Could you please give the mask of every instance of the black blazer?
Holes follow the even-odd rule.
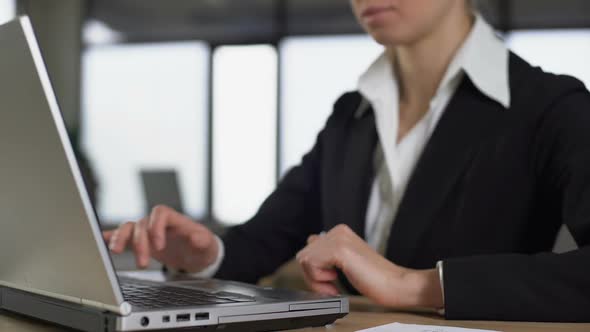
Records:
[[[541,321],[590,321],[590,168],[590,95],[581,82],[569,77],[546,74],[511,53],[509,65],[511,108],[506,109],[480,92],[466,76],[448,105],[412,174],[390,235],[386,258],[402,266],[419,269],[434,268],[438,260],[444,260],[444,285],[446,317],[452,319],[520,320]],[[288,172],[251,221],[230,230],[224,237],[226,256],[216,277],[253,282],[271,273],[303,247],[308,235],[345,223],[364,238],[364,222],[373,174],[372,160],[377,140],[374,117],[371,110],[360,117],[356,111],[363,98],[355,91],[340,98],[313,148],[299,165]],[[565,254],[550,253],[559,227],[566,223],[581,249]]]

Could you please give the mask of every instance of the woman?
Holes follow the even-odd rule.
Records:
[[[446,318],[554,321],[590,321],[590,277],[582,268],[590,259],[590,214],[590,123],[590,95],[576,79],[545,74],[508,51],[481,17],[474,16],[468,0],[351,0],[354,12],[363,28],[386,50],[359,80],[359,91],[341,96],[314,147],[300,164],[288,173],[252,220],[227,232],[222,241],[201,225],[165,207],[156,207],[150,216],[136,223],[127,223],[114,232],[104,233],[113,252],[119,253],[132,241],[140,268],[146,266],[150,255],[170,267],[207,276],[254,282],[296,255],[312,291],[329,294],[338,293],[334,283],[339,278],[352,289],[387,307],[428,307],[445,310]],[[561,256],[549,253],[559,226],[566,222],[581,248]]]

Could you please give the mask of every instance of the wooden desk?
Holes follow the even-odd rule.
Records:
[[[411,324],[437,325],[493,330],[507,332],[590,332],[590,324],[570,324],[510,322],[497,322],[457,321],[447,321],[441,318],[422,314],[402,313],[382,313],[360,312],[351,312],[348,316],[336,322],[331,326],[324,328],[320,328],[296,330],[298,332],[317,332],[321,331],[328,332],[350,332],[395,322]]]
[[[301,332],[351,332],[376,326],[396,322],[413,324],[440,325],[481,329],[486,329],[507,332],[590,332],[590,324],[539,323],[517,322],[450,321],[445,320],[435,314],[421,313],[388,312],[372,305],[362,298],[353,298],[351,302],[351,314],[327,327],[310,329],[294,330]],[[21,332],[51,332],[64,331],[64,328],[14,315],[0,310],[0,331]]]

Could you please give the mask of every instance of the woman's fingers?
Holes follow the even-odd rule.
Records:
[[[136,262],[138,267],[143,269],[148,267],[151,255],[150,244],[147,227],[147,219],[143,219],[137,223],[136,223],[133,234],[133,246],[136,258]]]
[[[112,231],[103,231],[102,233],[103,239],[106,243],[110,243],[110,238],[111,240],[113,233],[114,235],[115,230],[110,230]]]
[[[156,250],[161,251],[166,247],[166,231],[170,223],[172,223],[175,216],[173,214],[173,209],[162,205],[158,205],[153,208],[151,213],[149,217],[149,234],[153,244],[154,244]]]
[[[339,296],[339,292],[335,285],[331,283],[323,283],[313,282],[309,284],[308,285],[312,291],[319,294],[333,296]]]
[[[298,260],[299,263],[303,271],[304,279],[309,288],[314,292],[327,295],[338,295],[338,290],[333,282],[337,280],[338,276],[336,270],[317,267],[312,265],[308,262],[304,260]]]
[[[208,262],[213,261],[219,249],[214,234],[204,226],[166,206],[156,206],[149,217],[143,219],[136,223],[129,222],[121,226],[116,230],[103,233],[103,237],[109,241],[109,247],[113,253],[122,253],[128,245],[132,244],[137,266],[142,269],[148,267],[152,255],[156,256],[158,260],[167,265],[197,270],[201,268],[202,262]],[[182,266],[182,261],[192,262],[187,266]],[[171,239],[175,239],[172,246],[166,242]],[[182,257],[191,257],[188,260]]]
[[[315,234],[310,236],[309,236],[307,240],[307,243],[308,245],[312,243],[318,239],[319,237],[319,236]]]
[[[336,271],[332,269],[328,269],[315,267],[308,264],[303,264],[302,267],[304,272],[312,281],[317,282],[330,282],[334,281],[339,277]]]
[[[156,251],[161,251],[165,249],[167,244],[166,241],[167,238],[166,233],[173,227],[175,234],[190,241],[193,235],[201,230],[202,227],[189,218],[171,208],[161,205],[154,207],[150,215],[147,230],[151,241]]]
[[[131,239],[135,225],[135,222],[128,222],[116,229],[117,230],[112,231],[109,242],[109,247],[112,252],[118,254],[122,253],[127,246]]]
[[[338,290],[332,281],[320,281],[313,278],[312,274],[308,273],[308,268],[303,267],[303,272],[304,280],[310,290],[316,293],[327,295],[335,296],[339,294]]]

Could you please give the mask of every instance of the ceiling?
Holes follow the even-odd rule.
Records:
[[[234,43],[273,42],[287,35],[349,34],[361,32],[349,8],[349,1],[345,0],[89,0],[87,18],[101,21],[124,36],[124,40],[130,42],[204,39],[212,43]],[[482,9],[493,25],[502,30],[552,28],[590,28],[590,0],[480,0]]]

